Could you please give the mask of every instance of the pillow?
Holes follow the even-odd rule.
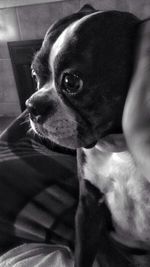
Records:
[[[78,194],[78,182],[76,172],[76,157],[75,152],[58,146],[46,140],[41,139],[30,132],[28,123],[26,121],[26,111],[10,125],[0,137],[0,237],[1,235],[0,243],[1,253],[13,247],[23,243],[40,242],[54,244],[62,244],[73,248],[74,242],[74,218],[77,204]]]

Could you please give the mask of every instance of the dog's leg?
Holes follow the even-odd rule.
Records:
[[[100,233],[105,230],[106,226],[106,206],[104,202],[103,194],[94,186],[87,180],[82,179],[84,180],[80,180],[80,197],[77,211],[76,216],[76,233],[75,256],[75,267],[91,267],[94,261],[95,257],[97,253],[98,245],[100,241]]]

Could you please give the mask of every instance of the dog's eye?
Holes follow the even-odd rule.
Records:
[[[35,83],[35,88],[36,86],[38,90],[39,86],[39,80],[37,75],[35,71],[32,69],[32,76],[33,80]]]
[[[36,72],[32,69],[32,73],[31,71],[32,77],[36,80],[37,80],[37,76]]]
[[[71,95],[75,95],[76,94],[80,91],[81,91],[81,90],[83,86],[83,82],[81,78],[77,75],[68,73],[65,73],[62,79],[62,87],[63,91],[64,91],[69,94]]]

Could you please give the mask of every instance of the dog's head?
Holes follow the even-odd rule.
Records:
[[[58,144],[71,148],[85,147],[89,146],[107,134],[114,133],[121,131],[121,122],[123,109],[128,89],[133,60],[134,43],[137,26],[139,20],[130,13],[114,11],[103,12],[97,11],[89,7],[85,7],[79,12],[56,23],[48,30],[41,48],[36,55],[32,64],[33,73],[36,77],[38,90],[33,94],[27,102],[27,106],[30,114],[32,128],[39,134],[48,138]]]

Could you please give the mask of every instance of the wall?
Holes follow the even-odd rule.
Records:
[[[64,1],[62,0],[20,0],[22,1],[18,0],[0,0],[0,8],[5,8],[19,6],[31,5],[36,4],[46,3],[60,1]]]
[[[16,116],[20,113],[20,109],[19,102],[10,59],[7,45],[7,41],[13,41],[34,39],[43,38],[44,35],[48,27],[56,20],[62,17],[72,13],[77,10],[82,6],[87,3],[91,4],[96,8],[102,10],[106,10],[115,9],[123,11],[129,11],[133,13],[142,18],[148,17],[150,13],[150,0],[139,0],[141,1],[133,0],[64,0],[66,1],[44,4],[33,5],[27,6],[22,6],[14,8],[0,9],[0,116]]]

